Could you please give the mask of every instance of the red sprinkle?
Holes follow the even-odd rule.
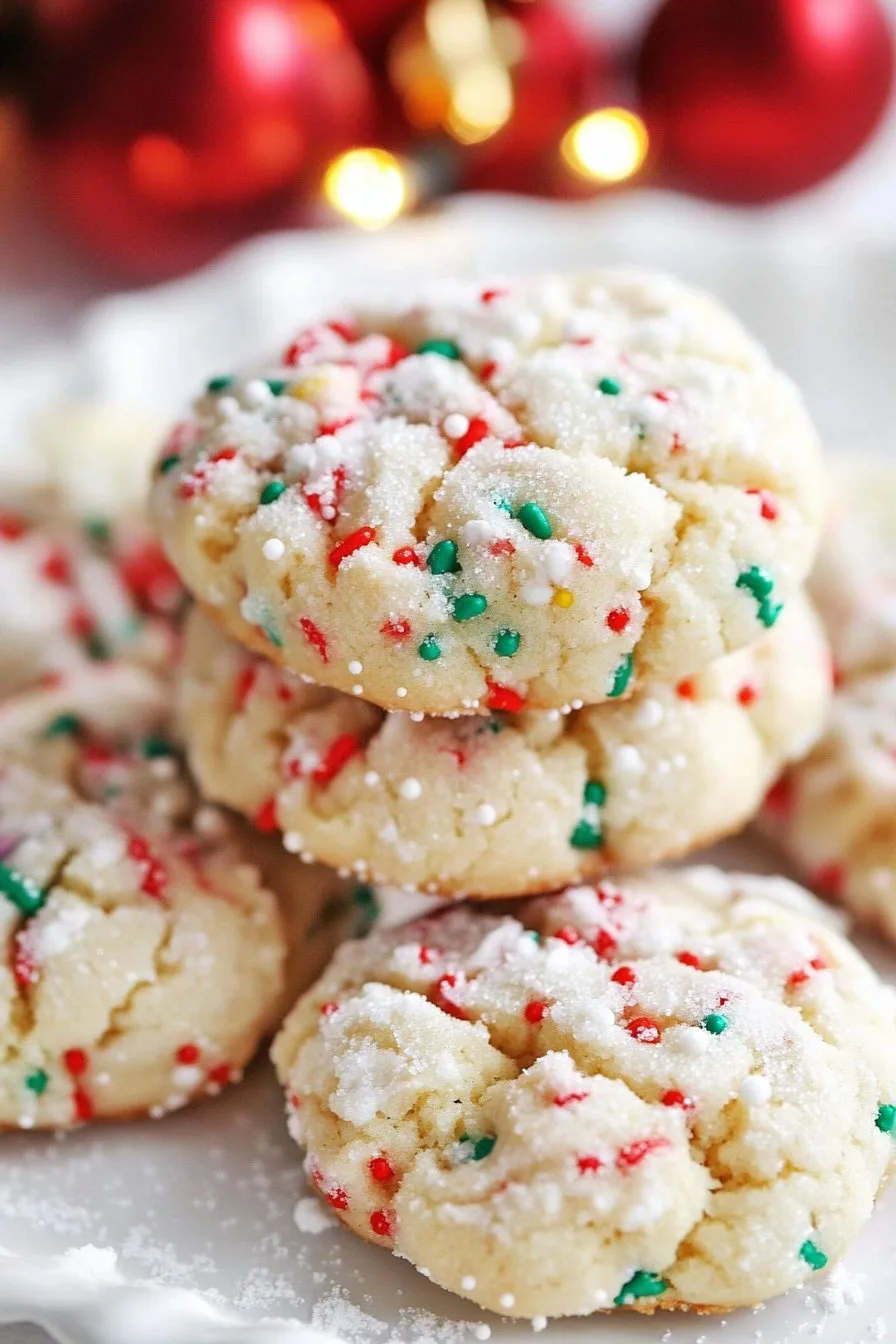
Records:
[[[437,1007],[450,1016],[463,1021],[468,1020],[468,1016],[463,1009],[446,996],[445,990],[455,987],[457,983],[457,976],[449,973],[441,977],[436,983],[433,989],[433,999]]]
[[[576,945],[583,941],[580,934],[574,927],[567,925],[554,932],[552,936],[562,941],[571,946]]]
[[[469,422],[468,428],[463,435],[454,442],[454,450],[457,457],[462,458],[473,446],[481,441],[491,433],[490,427],[485,420],[480,417],[474,417]]]
[[[339,1004],[335,1002],[329,1001],[321,1005],[320,1010],[320,1017],[329,1018],[338,1011]]]
[[[636,984],[637,977],[635,971],[626,964],[617,968],[611,977],[611,982],[625,986]]]
[[[179,1047],[175,1053],[175,1058],[178,1063],[185,1065],[192,1065],[197,1063],[200,1057],[200,1051],[198,1046],[193,1043],[188,1043]]]
[[[217,1065],[208,1072],[207,1081],[216,1086],[222,1087],[230,1083],[233,1077],[233,1072],[231,1066],[226,1062]]]
[[[393,554],[392,558],[394,563],[402,566],[411,565],[420,569],[425,569],[426,565],[424,558],[417,553],[412,546],[405,546],[397,549]]]
[[[487,680],[488,694],[486,700],[487,707],[493,710],[515,713],[522,711],[525,706],[525,699],[521,694],[510,688]]]
[[[532,1000],[524,1007],[524,1016],[527,1022],[534,1024],[539,1024],[545,1016],[548,1006],[546,1002],[542,1000]]]
[[[62,1058],[65,1069],[73,1078],[81,1077],[87,1072],[89,1062],[86,1052],[78,1048],[71,1048],[64,1052]]]
[[[70,563],[68,557],[61,547],[53,547],[40,566],[40,573],[50,582],[60,584],[68,584],[71,579]]]
[[[683,1093],[677,1089],[671,1089],[664,1092],[660,1098],[661,1104],[670,1107],[678,1107],[686,1110],[693,1109],[694,1103]]]
[[[95,620],[89,610],[82,606],[77,606],[72,610],[68,622],[69,633],[74,637],[83,639],[91,635],[95,628]]]
[[[494,556],[509,556],[515,553],[516,548],[512,542],[508,539],[498,539],[489,545],[489,552]]]
[[[743,707],[748,708],[754,704],[758,697],[759,693],[755,686],[746,683],[738,690],[737,697],[738,701]]]
[[[375,528],[363,525],[332,548],[328,556],[328,563],[333,567],[338,569],[342,562],[354,553],[370,544],[374,541],[376,534]]]
[[[234,695],[237,707],[242,709],[255,687],[258,677],[258,667],[251,665],[243,669],[237,679]]]
[[[627,1029],[630,1035],[639,1042],[652,1045],[660,1042],[662,1033],[658,1025],[650,1017],[642,1016],[634,1019],[627,1024]]]
[[[329,663],[329,650],[328,643],[323,633],[315,623],[309,617],[300,617],[299,626],[308,643],[317,651],[325,663]]]
[[[764,489],[753,488],[746,491],[747,495],[757,497],[760,503],[760,513],[762,518],[769,521],[775,521],[779,515],[779,505],[774,495]]]
[[[84,1089],[77,1087],[73,1090],[72,1097],[72,1101],[76,1119],[83,1122],[90,1121],[94,1116],[95,1112],[93,1103],[91,1099]]]
[[[345,343],[352,343],[358,339],[358,332],[354,325],[348,322],[337,320],[331,320],[325,324],[327,328],[342,339]]]
[[[585,1155],[577,1158],[577,1166],[580,1173],[585,1174],[597,1172],[605,1165],[601,1159],[595,1155]]]
[[[669,1140],[665,1138],[646,1138],[634,1142],[619,1151],[616,1160],[617,1167],[622,1170],[634,1168],[649,1155],[657,1151],[671,1146]]]
[[[26,533],[29,527],[27,520],[11,514],[0,514],[0,536],[7,540],[16,540]]]
[[[394,1180],[395,1176],[395,1172],[389,1160],[384,1156],[377,1156],[370,1160],[368,1167],[371,1178],[376,1182],[382,1184],[387,1184]]]
[[[20,931],[16,936],[14,942],[13,965],[13,974],[17,987],[26,988],[38,982],[39,975],[38,968],[27,948]]]
[[[587,1091],[581,1091],[557,1095],[552,1098],[552,1104],[559,1108],[565,1108],[568,1106],[584,1100],[590,1095]]]
[[[842,890],[845,879],[845,870],[842,864],[832,862],[818,867],[812,876],[811,884],[823,891],[833,894],[839,894]]]
[[[375,1235],[382,1237],[391,1237],[393,1232],[393,1226],[392,1219],[389,1213],[385,1210],[380,1209],[372,1212],[369,1220],[370,1226]]]
[[[676,685],[676,692],[680,698],[687,699],[696,699],[696,689],[694,683],[691,679],[683,679]]]
[[[601,928],[598,932],[591,945],[598,957],[602,959],[610,959],[618,946],[617,939],[605,929]]]
[[[489,304],[499,298],[507,295],[508,290],[503,288],[485,288],[480,295],[480,301],[484,304]]]
[[[611,610],[607,615],[606,620],[606,624],[610,630],[616,633],[620,633],[625,630],[629,623],[631,618],[630,614],[625,608],[617,608]]]
[[[260,831],[268,833],[277,830],[276,798],[272,796],[265,801],[257,811],[254,817],[254,826]]]
[[[324,785],[332,781],[354,755],[361,750],[361,742],[357,737],[351,734],[343,734],[335,739],[329,746],[324,756],[312,772],[311,777],[315,784]]]
[[[380,628],[380,632],[389,638],[398,641],[408,638],[412,629],[410,621],[402,618],[397,620],[387,619]]]
[[[574,547],[578,562],[587,568],[594,567],[595,562],[584,546],[580,543],[574,543]]]
[[[237,456],[237,449],[234,447],[225,447],[218,450],[211,455],[208,460],[211,464],[216,462],[234,460]]]
[[[479,378],[485,382],[494,376],[498,369],[497,361],[493,360],[488,360],[482,366],[479,372]]]
[[[695,969],[701,969],[702,964],[700,958],[694,953],[687,951],[682,951],[676,954],[676,958],[680,963]]]
[[[167,883],[167,873],[164,867],[153,855],[145,839],[136,835],[129,838],[127,852],[129,857],[136,862],[146,866],[141,883],[141,890],[145,893],[156,898],[160,898],[164,896]]]
[[[346,1191],[340,1187],[333,1187],[332,1189],[323,1191],[327,1203],[333,1208],[340,1211],[346,1211],[348,1208],[348,1197]]]
[[[346,468],[342,465],[337,465],[332,471],[333,483],[332,500],[326,501],[337,515],[345,493],[346,477]],[[303,494],[307,504],[319,517],[323,518],[324,501],[320,491],[310,491],[304,487]],[[336,518],[329,518],[325,521],[332,523]]]
[[[810,960],[805,967],[799,969],[791,974],[786,983],[788,988],[796,988],[810,980],[813,974],[828,968],[828,964],[820,957],[815,957]]]
[[[426,945],[421,945],[418,952],[418,959],[421,965],[431,964],[433,962],[435,955],[434,949]]]
[[[789,811],[793,803],[793,787],[791,782],[787,777],[783,777],[770,788],[764,799],[763,808],[774,814],[783,815]]]

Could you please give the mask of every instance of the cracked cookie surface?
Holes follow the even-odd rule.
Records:
[[[184,582],[241,641],[299,673],[387,708],[443,713],[565,707],[617,698],[644,679],[676,680],[762,635],[807,575],[824,505],[815,434],[795,390],[733,319],[712,301],[663,276],[607,271],[574,279],[528,280],[490,289],[460,281],[303,332],[274,366],[250,377],[213,377],[190,418],[174,429],[157,463],[152,509],[163,541]]]
[[[141,669],[113,663],[8,701],[0,709],[0,926],[5,954],[0,962],[0,1127],[63,1127],[93,1119],[162,1114],[234,1081],[299,988],[306,986],[354,920],[348,885],[321,868],[305,870],[281,848],[201,802],[182,768],[166,726],[171,711],[169,690]]]
[[[435,1282],[490,1309],[523,1317],[584,1314],[609,1307],[727,1309],[772,1298],[839,1259],[866,1220],[895,1160],[896,1066],[893,995],[837,930],[831,915],[804,891],[785,881],[693,868],[576,888],[514,907],[513,916],[456,906],[340,950],[322,979],[299,1001],[271,1052],[286,1092],[289,1131],[307,1151],[306,1171],[321,1196],[350,1229],[410,1260]]]
[[[288,850],[355,872],[361,878],[441,892],[489,897],[546,891],[620,867],[641,866],[682,855],[744,825],[785,763],[806,754],[821,732],[830,704],[829,654],[819,626],[805,599],[798,596],[769,635],[673,687],[646,684],[627,701],[590,707],[564,716],[557,711],[415,721],[407,714],[386,713],[354,697],[308,684],[245,649],[197,609],[188,618],[178,679],[179,725],[195,774],[207,796],[283,832]]]

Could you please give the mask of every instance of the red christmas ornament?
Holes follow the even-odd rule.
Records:
[[[569,191],[569,174],[562,168],[558,145],[566,129],[590,108],[614,101],[608,92],[613,78],[610,52],[568,10],[548,2],[494,7],[491,12],[493,26],[497,23],[497,51],[505,53],[512,86],[512,109],[507,123],[492,136],[466,150],[461,183],[470,189],[545,194]]]
[[[333,0],[333,6],[356,41],[363,46],[378,45],[411,10],[421,7],[423,0]]]
[[[334,11],[321,0],[132,0],[112,7],[78,41],[50,43],[36,67],[40,82],[29,98],[34,140],[46,187],[65,226],[98,256],[136,277],[157,279],[194,267],[247,234],[292,222],[302,193],[316,188],[320,171],[331,156],[361,139],[371,102],[370,77]]]
[[[887,105],[893,81],[894,55],[892,31],[876,0],[749,0],[748,4],[724,0],[666,0],[649,27],[639,59],[639,76],[643,111],[665,182],[711,199],[742,203],[768,202],[812,187],[846,163],[869,137]]]

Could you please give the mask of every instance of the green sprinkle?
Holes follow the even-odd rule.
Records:
[[[269,642],[277,648],[283,648],[283,640],[278,630],[271,620],[269,619],[262,623],[261,627]]]
[[[432,662],[437,660],[441,657],[442,651],[441,647],[434,635],[428,635],[418,647],[418,655],[425,661]]]
[[[729,1020],[723,1014],[717,1013],[711,1013],[704,1018],[702,1025],[711,1035],[720,1035],[729,1027]]]
[[[112,651],[108,642],[102,634],[97,631],[92,631],[85,640],[85,646],[88,656],[95,661],[105,661],[111,657]]]
[[[181,460],[179,454],[173,453],[162,457],[158,464],[157,469],[159,475],[163,475],[167,474],[177,466]]]
[[[206,389],[209,394],[215,394],[223,391],[230,387],[234,381],[233,376],[229,375],[215,376],[207,382]]]
[[[487,609],[488,603],[486,598],[481,594],[474,593],[472,594],[463,594],[454,599],[452,606],[452,614],[455,621],[462,622],[470,620],[480,615]]]
[[[623,694],[628,687],[632,677],[634,666],[634,659],[632,654],[628,654],[623,659],[612,675],[608,692],[608,698],[617,698]]]
[[[286,380],[280,379],[264,379],[265,383],[273,395],[278,396],[282,395],[285,391],[289,384]]]
[[[358,917],[354,937],[363,937],[370,932],[380,913],[380,907],[374,890],[368,884],[358,884],[352,895],[352,902],[358,913]]]
[[[619,1293],[614,1300],[614,1306],[624,1306],[639,1298],[659,1296],[667,1290],[668,1285],[666,1281],[658,1275],[650,1271],[638,1270],[632,1276],[622,1287]]]
[[[766,599],[760,603],[758,613],[759,619],[766,628],[772,628],[777,621],[783,609],[783,603],[773,603]]]
[[[276,501],[285,492],[287,488],[284,482],[277,480],[272,480],[265,485],[262,490],[259,497],[259,503],[262,505],[267,505]]]
[[[759,566],[751,566],[750,568],[740,573],[736,581],[736,587],[748,591],[759,601],[769,597],[774,588],[774,580],[769,571]]]
[[[604,843],[604,836],[594,825],[582,819],[577,825],[570,836],[569,842],[572,847],[584,850],[593,850],[600,849]]]
[[[884,1134],[888,1134],[892,1133],[896,1124],[896,1105],[892,1104],[881,1104],[878,1109],[875,1123],[878,1129]]]
[[[448,359],[461,360],[461,349],[455,342],[448,339],[433,338],[423,341],[417,348],[417,353],[421,354],[430,353],[438,354]]]
[[[458,561],[458,548],[454,541],[445,539],[439,542],[433,547],[427,558],[427,565],[431,573],[438,575],[457,572],[460,568]]]
[[[159,734],[150,734],[141,742],[141,752],[145,759],[155,759],[169,757],[174,754],[174,749],[170,742]]]
[[[497,1143],[497,1136],[482,1136],[477,1139],[465,1133],[461,1137],[459,1142],[463,1145],[469,1146],[471,1150],[469,1155],[473,1161],[481,1161],[489,1156]]]
[[[517,519],[527,531],[538,539],[546,540],[552,537],[552,528],[549,520],[543,509],[536,503],[531,501],[524,504],[517,513]]]
[[[594,804],[600,807],[606,802],[606,790],[604,785],[598,780],[590,779],[586,783],[584,789],[584,802],[588,804]]]
[[[520,647],[521,637],[520,633],[514,630],[504,629],[499,632],[494,641],[495,652],[502,657],[513,657]]]
[[[828,1264],[828,1258],[818,1247],[813,1241],[808,1239],[800,1246],[799,1253],[800,1257],[815,1271],[823,1269]]]
[[[617,379],[610,377],[604,377],[597,384],[599,391],[605,395],[612,396],[618,396],[622,390],[622,385]]]
[[[499,497],[493,500],[493,502],[496,508],[501,511],[510,516],[513,516],[513,511],[512,506],[506,498]]]
[[[47,892],[37,886],[34,881],[4,863],[0,863],[0,894],[4,895],[10,902],[26,916],[35,915],[47,900]]]
[[[110,525],[107,520],[101,518],[85,519],[84,526],[84,531],[86,535],[91,541],[102,545],[109,542],[111,533]]]
[[[41,1096],[45,1091],[49,1081],[49,1075],[44,1069],[38,1068],[24,1078],[24,1084],[26,1088],[37,1096]]]
[[[72,713],[62,713],[51,720],[44,732],[45,737],[64,736],[72,736],[77,734],[82,730],[82,720]]]

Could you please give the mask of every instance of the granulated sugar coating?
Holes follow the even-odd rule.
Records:
[[[179,724],[196,776],[208,796],[281,830],[288,850],[351,870],[362,879],[414,885],[425,890],[485,897],[553,890],[567,883],[676,857],[737,829],[751,817],[784,764],[803,755],[818,737],[831,702],[829,652],[813,613],[798,595],[773,632],[675,686],[645,684],[628,700],[585,708],[563,717],[558,711],[438,719],[386,713],[355,697],[315,687],[244,649],[197,610],[188,621],[179,680]]]
[[[418,1265],[435,1282],[495,1312],[533,1318],[624,1307],[727,1310],[781,1294],[838,1261],[862,1227],[896,1159],[890,1116],[896,1114],[896,1024],[893,995],[834,929],[822,906],[788,882],[698,868],[579,888],[518,906],[506,916],[457,907],[342,948],[321,980],[299,1003],[274,1044],[273,1056],[287,1095],[290,1132],[307,1151],[306,1170],[328,1206],[352,1230]]]
[[[648,678],[675,682],[771,629],[809,570],[824,508],[816,438],[797,393],[730,315],[708,298],[661,275],[605,272],[570,280],[550,278],[491,288],[459,281],[303,332],[272,366],[244,378],[225,372],[210,380],[192,415],[173,430],[157,462],[152,509],[167,552],[187,585],[236,637],[292,670],[386,708],[440,713],[565,707],[617,698]]]

